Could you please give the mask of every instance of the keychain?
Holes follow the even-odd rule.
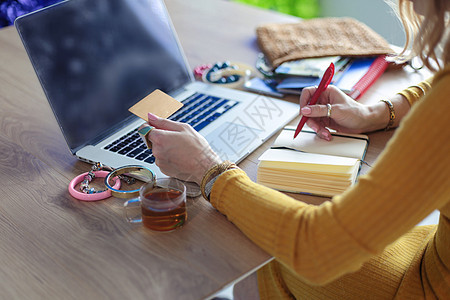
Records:
[[[213,65],[203,65],[199,66],[194,69],[194,75],[205,83],[214,84],[220,85],[233,88],[242,86],[246,81],[250,79],[254,72],[252,67],[242,63],[232,62],[224,61],[226,62],[218,62]]]
[[[69,184],[68,190],[71,195],[75,198],[79,200],[86,201],[96,201],[105,199],[111,196],[111,190],[109,189],[97,190],[89,186],[89,183],[95,179],[93,178],[106,178],[114,169],[110,167],[97,162],[92,167],[90,171],[79,175],[74,178]],[[121,175],[114,178],[114,182],[113,189],[120,189],[121,185],[121,180],[123,180],[129,184],[133,184],[135,181],[135,179],[124,175]],[[80,191],[74,188],[80,183]]]

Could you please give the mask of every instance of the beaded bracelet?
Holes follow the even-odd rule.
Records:
[[[212,189],[212,185],[218,177],[220,175],[224,172],[230,169],[233,169],[238,168],[237,165],[229,161],[225,161],[223,162],[215,165],[208,170],[203,177],[200,186],[201,192],[204,198],[209,201],[210,199],[210,194]]]
[[[392,126],[394,123],[396,117],[394,107],[391,101],[383,99],[379,101],[382,102],[383,102],[388,106],[389,112],[389,121],[386,127],[385,126],[385,131],[390,130]]]
[[[100,191],[82,185],[88,180],[92,181],[94,177],[101,178],[105,178],[111,172],[103,171],[95,171],[91,170],[91,171],[79,175],[74,178],[69,184],[68,188],[70,195],[79,200],[86,201],[96,201],[105,199],[111,196],[111,190],[100,190]],[[114,187],[115,189],[119,189],[121,185],[121,181],[116,176]],[[81,182],[81,191],[76,190],[75,187]]]

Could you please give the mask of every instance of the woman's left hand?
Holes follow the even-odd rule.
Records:
[[[148,123],[155,127],[147,136],[152,143],[152,151],[156,159],[155,163],[164,174],[186,181],[192,181],[200,184],[203,176],[209,168],[221,162],[220,158],[212,149],[204,137],[202,136],[189,125],[161,118],[149,113],[148,116]]]

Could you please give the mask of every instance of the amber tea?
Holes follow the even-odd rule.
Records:
[[[181,181],[171,178],[161,178],[143,185],[139,192],[139,198],[129,200],[124,203],[125,212],[125,216],[128,222],[133,223],[143,223],[147,228],[158,231],[170,231],[182,226],[187,221],[186,196],[186,187]],[[141,216],[137,215],[131,216],[127,210],[133,206],[136,208],[140,205]]]
[[[156,189],[144,194],[144,199],[142,199],[142,221],[145,226],[151,229],[161,231],[169,231],[174,229],[183,225],[187,219],[186,204],[183,200],[183,192],[178,190],[170,189]]]

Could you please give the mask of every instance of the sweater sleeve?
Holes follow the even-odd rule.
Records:
[[[413,85],[405,89],[398,93],[406,98],[411,108],[419,99],[423,97],[431,90],[432,86],[433,77],[431,77],[415,85]]]
[[[254,183],[240,170],[231,170],[222,174],[214,184],[211,196],[211,204],[221,212],[257,244],[284,264],[295,271],[302,279],[313,284],[325,284],[343,275],[356,270],[372,256],[380,253],[388,245],[397,239],[434,210],[443,206],[449,201],[450,189],[450,119],[447,115],[450,111],[450,102],[447,98],[450,93],[450,71],[439,82],[435,82],[434,89],[421,101],[414,106],[368,174],[360,177],[358,183],[342,194],[319,206],[309,205],[291,198],[284,194]]]

